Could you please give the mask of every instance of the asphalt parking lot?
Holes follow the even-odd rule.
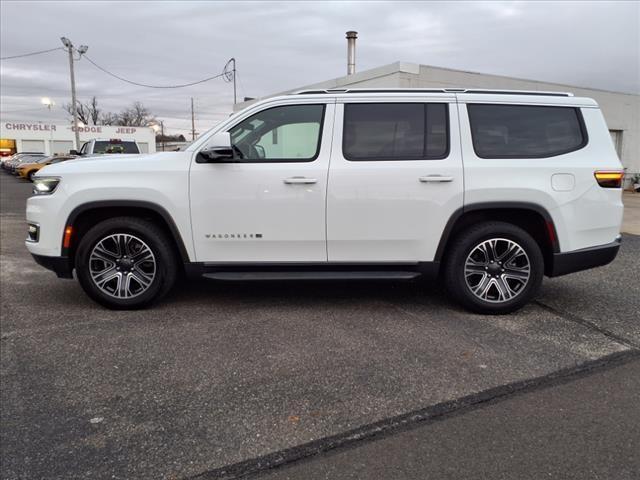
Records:
[[[318,453],[350,447],[379,435],[390,435],[411,424],[550,382],[597,370],[610,362],[638,362],[640,347],[640,236],[625,235],[619,257],[608,267],[555,279],[546,279],[539,300],[514,315],[492,317],[468,314],[448,301],[437,284],[384,282],[244,283],[186,282],[155,309],[137,312],[110,312],[89,301],[75,281],[60,280],[33,262],[22,244],[25,236],[24,203],[31,185],[0,172],[1,228],[0,260],[1,364],[1,478],[226,478],[256,472]],[[286,478],[312,478],[305,472]],[[589,396],[584,402],[602,402]]]

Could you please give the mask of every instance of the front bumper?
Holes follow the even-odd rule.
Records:
[[[557,253],[553,254],[553,262],[551,270],[548,276],[554,277],[576,272],[588,269],[606,265],[613,261],[617,255],[621,242],[621,236],[618,236],[614,242],[596,247],[591,247],[564,253]]]
[[[59,278],[73,278],[73,266],[71,260],[67,257],[55,257],[33,254],[32,255],[35,261],[40,265],[56,273]]]

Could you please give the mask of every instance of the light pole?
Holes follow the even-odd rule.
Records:
[[[160,133],[160,139],[162,146],[162,151],[165,151],[164,127],[164,122],[160,119],[159,124],[157,120],[156,122],[151,125],[151,127],[157,135],[159,131]],[[157,145],[157,140],[156,142],[156,147]]]
[[[61,37],[61,41],[68,52],[69,58],[70,73],[71,83],[72,105],[73,125],[73,129],[75,133],[75,150],[79,149],[80,142],[78,126],[78,120],[77,111],[74,66],[74,58],[73,54],[75,49],[71,41],[65,37]],[[78,60],[88,49],[88,46],[82,45],[76,50],[79,54]]]
[[[50,111],[55,104],[54,100],[53,102],[49,97],[42,97],[41,99],[41,103]]]

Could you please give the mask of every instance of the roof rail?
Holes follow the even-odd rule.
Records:
[[[357,93],[454,93],[477,94],[517,95],[551,96],[568,97],[573,97],[573,93],[565,92],[539,91],[509,90],[473,89],[459,88],[333,88],[329,89],[312,89],[296,91],[290,94],[294,95],[317,94],[334,94]]]

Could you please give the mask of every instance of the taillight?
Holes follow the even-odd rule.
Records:
[[[621,188],[624,175],[624,171],[595,171],[594,175],[599,185],[604,188]]]

